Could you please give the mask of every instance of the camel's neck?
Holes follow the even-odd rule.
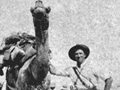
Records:
[[[36,48],[38,56],[42,54],[43,53],[48,52],[49,49],[47,48],[49,48],[48,43],[48,31],[47,30],[43,31],[39,29],[41,28],[35,27],[36,35]]]
[[[39,81],[39,82],[43,80],[46,76],[48,72],[49,68],[48,66],[49,58],[48,52],[49,48],[48,41],[48,30],[46,29],[48,29],[48,25],[47,24],[47,28],[45,28],[44,28],[46,24],[44,25],[42,24],[45,24],[40,21],[34,19],[35,34],[36,36],[36,49],[37,53],[36,58],[31,65],[31,70],[33,74],[35,80]]]
[[[35,29],[36,43],[36,47],[37,55],[35,59],[33,61],[31,65],[31,70],[33,75],[35,79],[35,80],[40,81],[42,81],[46,76],[49,70],[49,66],[48,64],[49,60],[48,49],[49,51],[48,38],[48,33],[49,21],[49,17],[48,15],[50,11],[49,8],[47,8],[43,7],[42,3],[38,0],[38,3],[37,1],[34,8],[31,8],[31,11],[33,18],[34,25]]]
[[[34,19],[35,32],[36,36],[36,45],[37,57],[38,59],[37,60],[42,63],[46,62],[44,63],[48,62],[48,61],[47,57],[48,59],[47,55],[48,56],[49,45],[48,44],[48,29],[47,31],[49,24],[49,23],[48,19],[40,20],[38,20]],[[47,59],[44,59],[44,62],[43,59],[40,58],[45,58]],[[44,23],[45,22],[47,23]]]

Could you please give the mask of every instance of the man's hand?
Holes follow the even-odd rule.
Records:
[[[112,85],[113,80],[111,76],[109,79],[108,77],[105,81],[105,85],[104,90],[110,90],[110,89]]]

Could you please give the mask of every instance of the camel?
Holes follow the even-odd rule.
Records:
[[[49,21],[49,17],[48,15],[51,9],[50,10],[50,7],[45,8],[42,2],[43,1],[37,0],[35,3],[35,7],[30,9],[33,17],[33,21],[35,29],[36,42],[36,46],[35,48],[37,52],[37,54],[32,56],[32,57],[28,59],[20,69],[21,70],[15,69],[7,70],[6,80],[7,80],[6,90],[47,90],[49,89],[47,80],[48,78],[49,64],[48,66],[49,59],[48,50],[49,52],[48,35]]]

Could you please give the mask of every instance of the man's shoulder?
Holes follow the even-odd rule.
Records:
[[[98,70],[94,69],[94,72],[93,72],[95,76],[96,76],[102,79],[102,80],[106,80],[106,79],[111,77],[111,71],[107,68],[102,68]]]

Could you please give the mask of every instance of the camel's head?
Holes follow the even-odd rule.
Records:
[[[41,0],[37,0],[35,3],[35,7],[33,8],[32,6],[31,11],[31,12],[33,16],[34,19],[38,20],[42,20],[48,18],[49,18],[48,15],[51,9],[49,8],[51,7],[46,7],[48,8],[44,7],[42,0],[41,2]]]

